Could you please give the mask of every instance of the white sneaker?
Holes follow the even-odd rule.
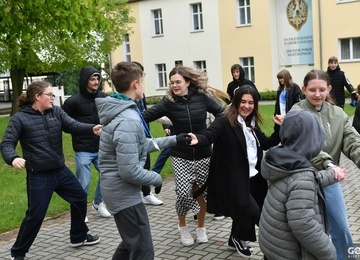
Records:
[[[178,227],[179,230],[181,235],[181,243],[185,246],[190,246],[194,244],[194,240],[189,231],[188,227],[186,226],[182,227]]]
[[[86,215],[84,222],[87,223],[89,222],[88,217]]]
[[[101,216],[105,218],[111,217],[111,215],[108,211],[104,203],[102,202],[99,204],[94,204],[94,201],[92,204],[93,209],[99,213],[100,215]]]
[[[226,218],[224,217],[226,216],[219,214],[214,214],[213,219],[214,220],[220,221]]]
[[[203,227],[198,227],[196,230],[197,239],[196,240],[197,243],[204,243],[208,242],[208,239],[206,233],[206,229]]]
[[[145,205],[162,205],[163,203],[164,202],[158,199],[151,193],[150,194],[144,197],[143,195],[142,200]]]

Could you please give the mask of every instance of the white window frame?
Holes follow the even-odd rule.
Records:
[[[164,34],[163,27],[162,14],[162,10],[160,9],[155,9],[150,12],[152,12],[152,16],[153,22],[152,20],[153,30],[153,36],[161,36]]]
[[[337,3],[342,3],[355,2],[360,1],[360,0],[337,0]]]
[[[207,71],[206,64],[206,60],[200,60],[198,61],[193,61],[193,64],[194,68],[201,70],[205,72]]]
[[[239,58],[239,63],[243,68],[245,72],[245,78],[249,79],[250,80],[255,83],[255,73],[254,58],[252,57],[241,57],[243,58]]]
[[[360,61],[360,37],[355,37],[353,38],[349,38],[339,39],[339,56],[341,61]]]
[[[123,43],[123,47],[124,59],[125,61],[130,62],[131,60],[131,52],[130,45],[129,34],[126,34],[124,37]]]
[[[250,0],[237,0],[237,4],[238,26],[247,26],[251,25],[251,13],[250,4]]]
[[[167,80],[166,65],[167,64],[163,63],[161,64],[155,64],[157,77],[157,82],[156,82],[158,90],[159,89],[167,88],[168,86]]]
[[[192,31],[203,31],[204,27],[203,22],[203,18],[202,3],[193,3],[195,4],[190,4],[191,21],[192,27]]]

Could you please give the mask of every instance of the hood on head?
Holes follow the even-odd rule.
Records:
[[[83,94],[89,94],[88,90],[87,92],[87,87],[89,79],[93,76],[99,76],[99,87],[101,84],[101,75],[99,71],[95,68],[91,66],[85,66],[81,69],[80,74],[79,84],[80,92]],[[96,89],[98,90],[94,92],[96,92],[100,89]]]
[[[303,155],[309,160],[315,156],[319,154],[323,147],[325,140],[325,136],[324,131],[322,127],[316,118],[308,111],[300,109],[291,109],[286,115],[281,125],[279,134],[281,142],[284,147],[294,151]]]
[[[245,78],[245,71],[241,65],[239,65],[239,69],[240,73],[239,79],[236,81],[243,81]],[[235,80],[235,78],[232,76],[233,78],[234,82]],[[232,72],[231,70],[231,76],[232,74]]]

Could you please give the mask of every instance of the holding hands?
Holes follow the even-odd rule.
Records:
[[[334,173],[334,178],[338,181],[336,182],[340,182],[345,178],[346,174],[346,168],[334,167],[333,169]]]
[[[98,136],[100,136],[102,128],[102,125],[100,124],[96,125],[93,127],[93,133]]]
[[[284,117],[286,116],[282,115],[277,115],[273,116],[273,122],[278,125],[281,125],[283,120],[284,120]]]

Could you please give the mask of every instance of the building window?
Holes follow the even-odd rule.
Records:
[[[250,0],[238,0],[238,18],[239,24],[237,24],[241,26],[246,25],[250,25],[251,23],[250,6]]]
[[[183,66],[183,61],[182,60],[179,60],[175,61],[175,67]]]
[[[341,39],[339,40],[340,46],[340,60],[344,61],[359,60],[360,58],[360,37],[356,37],[358,38],[353,38]]]
[[[191,8],[193,31],[196,31],[203,30],[203,20],[202,9],[202,5],[201,3],[198,3],[194,4],[190,4]]]
[[[195,68],[198,69],[202,70],[202,71],[206,72],[206,61],[204,60],[200,60],[202,61],[194,61],[193,63]]]
[[[255,80],[254,63],[254,58],[252,57],[246,57],[244,58],[240,58],[240,64],[243,68],[245,72],[245,78],[246,78],[254,82],[255,84]]]
[[[162,13],[161,9],[156,9],[158,10],[152,10],[153,20],[153,33],[155,36],[159,35],[163,35],[163,26],[162,17]]]
[[[130,43],[129,36],[127,33],[124,38],[123,45],[124,60],[128,62],[132,61],[131,60]]]
[[[166,88],[168,87],[167,84],[166,67],[166,64],[156,64],[156,69],[158,77],[157,78],[157,87],[160,88]]]

